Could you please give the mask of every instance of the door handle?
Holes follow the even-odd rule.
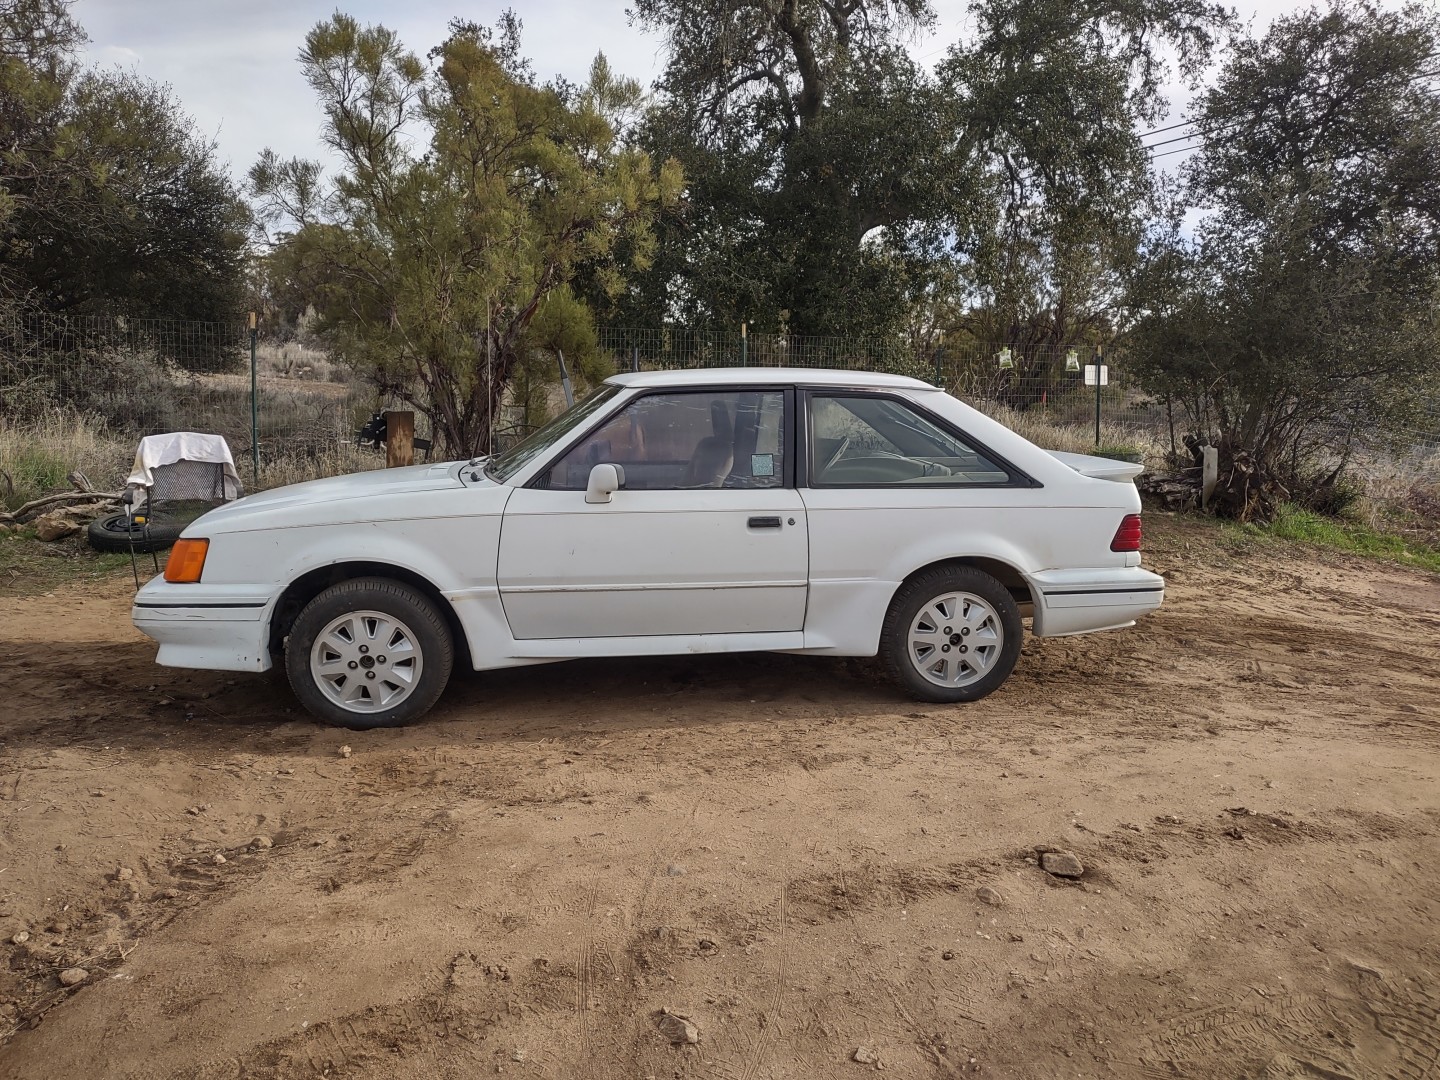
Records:
[[[751,528],[780,528],[782,524],[780,516],[753,516],[748,519],[748,526]]]

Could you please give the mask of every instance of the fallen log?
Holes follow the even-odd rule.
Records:
[[[0,524],[26,524],[50,508],[76,503],[95,502],[120,503],[121,493],[106,493],[91,491],[73,491],[43,497],[26,503],[13,512],[0,514]]]
[[[1163,509],[1174,511],[1189,511],[1199,507],[1201,492],[1199,477],[1193,478],[1184,475],[1166,476],[1146,473],[1135,481],[1140,493],[1156,500]]]
[[[1237,451],[1228,454],[1222,453],[1216,486],[1210,497],[1208,510],[1218,516],[1245,522],[1250,521],[1264,522],[1273,518],[1279,505],[1290,497],[1287,489],[1247,451]],[[1136,482],[1138,490],[1154,499],[1166,510],[1189,511],[1201,508],[1202,500],[1203,472],[1200,467],[1185,467],[1170,475],[1143,474]]]

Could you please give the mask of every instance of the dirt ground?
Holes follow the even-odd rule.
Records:
[[[1440,1078],[1440,699],[1440,578],[1376,563],[1233,539],[1151,515],[1147,562],[1171,582],[1165,609],[1132,631],[1026,644],[1018,671],[999,693],[972,707],[922,706],[896,695],[872,664],[775,656],[576,663],[457,679],[433,716],[407,730],[358,734],[316,726],[265,678],[161,670],[128,620],[129,576],[10,602],[0,630],[0,1077],[718,1077],[726,1080],[893,1075],[902,1077]],[[1036,848],[1072,850],[1087,868],[1078,882],[1043,873]],[[689,1018],[699,1042],[674,1046],[660,1030],[665,1010]],[[57,973],[77,965],[89,976],[67,989]]]

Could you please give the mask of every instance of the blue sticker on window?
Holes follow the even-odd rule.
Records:
[[[774,477],[774,456],[770,454],[751,454],[751,475],[755,477]]]

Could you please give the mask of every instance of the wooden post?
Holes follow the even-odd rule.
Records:
[[[386,468],[409,466],[414,464],[414,413],[410,411],[387,411],[385,414],[387,435],[386,440]]]

